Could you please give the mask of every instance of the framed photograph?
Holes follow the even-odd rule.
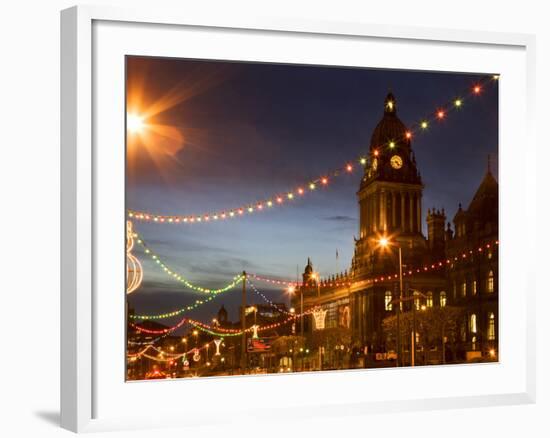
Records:
[[[195,425],[214,419],[219,423],[263,417],[273,410],[293,418],[421,409],[534,402],[534,345],[533,272],[522,254],[532,251],[535,221],[527,208],[534,199],[532,116],[534,47],[533,36],[380,26],[367,24],[205,16],[168,12],[76,7],[62,11],[62,426],[74,431]],[[231,403],[210,403],[219,394],[230,395]]]

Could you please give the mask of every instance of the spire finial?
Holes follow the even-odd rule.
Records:
[[[385,99],[384,106],[384,112],[386,113],[390,113],[394,114],[396,110],[396,103],[395,98],[393,94],[390,89]]]

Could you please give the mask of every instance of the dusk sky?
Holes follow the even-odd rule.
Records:
[[[322,277],[349,268],[358,227],[358,208],[356,195],[363,172],[356,160],[368,152],[371,134],[383,114],[383,101],[390,89],[396,98],[398,117],[408,126],[434,114],[437,108],[458,97],[466,98],[463,107],[413,137],[412,146],[425,187],[423,195],[423,222],[429,207],[445,208],[450,223],[460,202],[467,207],[487,169],[487,156],[491,153],[492,171],[498,179],[498,82],[486,83],[480,96],[471,96],[471,87],[488,76],[353,68],[237,63],[130,57],[127,63],[128,112],[147,115],[148,133],[128,137],[126,208],[168,215],[187,215],[225,210],[284,193],[350,162],[356,164],[354,173],[333,179],[326,189],[320,189],[282,207],[225,221],[180,225],[134,222],[135,229],[168,266],[198,285],[215,288],[225,285],[242,270],[272,277],[295,280],[297,265],[301,274],[309,256]],[[138,314],[152,314],[179,309],[199,296],[165,275],[137,246],[134,253],[145,267],[142,287],[127,297]],[[209,322],[223,303],[230,312],[230,319],[236,319],[241,296],[237,287],[187,315]],[[263,282],[254,284],[274,300],[289,302],[281,288],[270,290]],[[249,302],[263,302],[253,292],[249,292]]]

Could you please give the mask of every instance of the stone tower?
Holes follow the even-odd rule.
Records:
[[[434,208],[428,210],[427,219],[426,217],[428,233],[428,246],[431,252],[432,257],[436,258],[442,258],[444,254],[446,237],[445,230],[446,215],[444,210],[437,210]]]
[[[360,218],[359,231],[352,268],[355,275],[375,272],[384,268],[384,258],[378,248],[378,241],[383,235],[402,247],[405,262],[412,263],[421,259],[426,249],[426,240],[422,234],[422,197],[423,185],[411,144],[411,135],[397,115],[397,103],[393,94],[389,92],[384,102],[383,117],[374,130],[371,138],[368,163],[358,191],[359,213]]]

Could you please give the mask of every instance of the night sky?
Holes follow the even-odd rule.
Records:
[[[480,96],[468,97],[474,84],[487,76],[352,68],[240,63],[129,57],[127,63],[127,111],[147,115],[144,135],[128,135],[126,208],[154,213],[187,215],[228,209],[283,193],[367,154],[373,129],[382,117],[384,97],[391,90],[396,99],[398,117],[408,126],[434,114],[437,108],[457,97],[467,97],[460,111],[452,111],[444,121],[431,123],[427,132],[414,135],[412,145],[425,187],[423,198],[423,222],[429,207],[446,208],[448,222],[452,220],[460,201],[467,208],[487,168],[487,158],[490,153],[493,173],[498,178],[498,82],[486,84]],[[214,288],[227,284],[233,276],[245,270],[283,279],[296,279],[297,265],[301,276],[308,256],[323,277],[349,267],[358,226],[358,205],[355,197],[363,171],[357,165],[353,174],[337,177],[326,189],[318,190],[289,205],[226,221],[178,225],[134,222],[135,229],[166,264],[196,284]],[[135,254],[144,264],[144,278],[142,287],[128,297],[137,314],[153,314],[178,309],[195,300],[198,296],[167,276],[136,246]],[[230,319],[236,319],[241,296],[234,289],[219,296],[212,302],[186,315],[209,322],[222,304],[228,307]],[[270,289],[263,283],[255,282],[256,286],[276,301],[289,302],[282,290]],[[255,293],[249,292],[249,302],[263,302]],[[174,323],[182,316],[164,322]]]

